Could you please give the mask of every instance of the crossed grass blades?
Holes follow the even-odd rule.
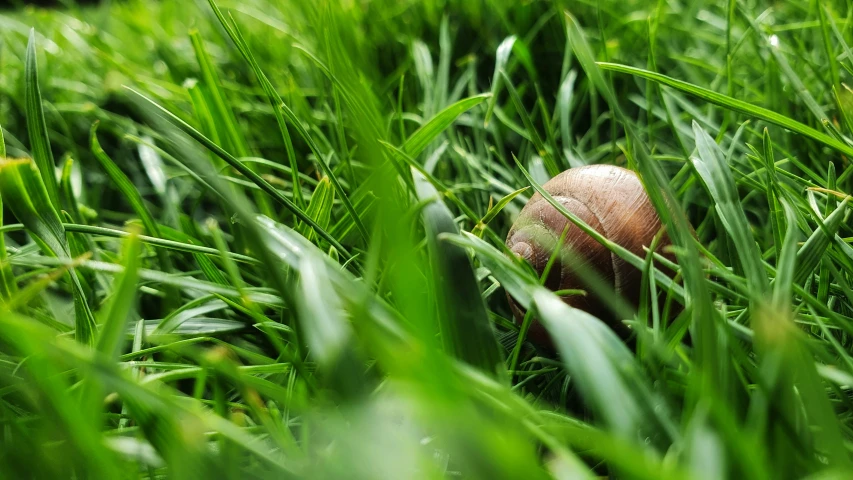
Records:
[[[33,9],[0,15],[1,212],[0,261],[0,471],[8,478],[801,478],[846,478],[850,475],[853,306],[850,206],[853,109],[850,5],[840,2],[748,1],[598,2],[253,2],[127,2],[49,12]],[[652,253],[637,258],[599,236],[599,241],[643,271],[644,296],[637,310],[621,312],[636,334],[626,345],[596,318],[566,306],[524,265],[507,256],[502,242],[511,220],[542,183],[563,169],[590,163],[614,163],[638,170],[674,242],[678,268]],[[510,317],[507,291],[549,328],[559,354],[537,351]]]

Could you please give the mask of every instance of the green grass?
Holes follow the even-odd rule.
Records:
[[[0,232],[0,475],[4,478],[545,478],[708,479],[849,478],[853,471],[853,232],[849,220],[853,182],[853,4],[840,1],[622,1],[221,1],[126,0],[53,11],[33,9],[0,12]],[[622,165],[639,173],[672,239],[678,265],[657,254],[637,256],[590,230],[596,239],[643,272],[641,304],[610,299],[633,333],[627,342],[596,317],[568,307],[504,247],[505,234],[526,200],[557,172],[591,162]],[[557,352],[540,349],[525,338],[534,317],[550,330]],[[522,326],[513,322],[506,293],[531,312]]]

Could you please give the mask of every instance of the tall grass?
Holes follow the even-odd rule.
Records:
[[[850,2],[669,1],[477,2],[450,0],[155,2],[132,0],[52,11],[30,9],[0,14],[0,200],[0,471],[4,478],[767,478],[849,478],[853,445],[853,231],[848,223],[853,153],[853,22]],[[600,242],[643,272],[643,296],[637,309],[619,298],[610,301],[633,333],[626,342],[595,316],[568,307],[504,247],[505,234],[527,199],[562,169],[593,163],[619,164],[638,172],[672,239],[677,265],[657,254],[634,255],[603,237]],[[525,340],[532,319],[546,326],[557,351],[544,350]],[[512,320],[507,292],[531,313],[522,327]]]

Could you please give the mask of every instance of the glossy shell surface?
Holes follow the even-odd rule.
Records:
[[[545,285],[552,290],[589,289],[580,279],[585,269],[592,268],[619,295],[636,304],[640,295],[641,272],[611,252],[571,222],[537,192],[525,206],[508,234],[507,245],[513,253],[527,261],[541,274],[552,255],[559,239],[565,228],[564,252],[552,268]],[[641,257],[645,257],[644,246],[649,246],[662,224],[636,173],[624,168],[606,165],[592,165],[566,170],[542,185],[557,202],[576,215],[601,234]],[[616,325],[606,301],[590,293],[586,296],[566,296],[562,299],[571,306],[584,310],[608,322],[617,330],[622,326]],[[543,328],[536,322],[528,333],[532,341],[546,345],[550,343]],[[525,312],[510,298],[514,314],[519,322]]]

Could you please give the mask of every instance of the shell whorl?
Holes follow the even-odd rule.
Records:
[[[587,267],[593,268],[603,280],[611,284],[616,293],[635,303],[639,296],[641,273],[577,227],[537,192],[528,202],[507,235],[507,245],[512,252],[532,265],[539,274],[543,272],[565,228],[564,248],[569,253],[558,258],[544,284],[552,290],[575,289],[588,289],[577,273]],[[566,170],[545,183],[542,187],[559,203],[605,237],[641,257],[645,257],[644,246],[649,246],[662,224],[637,175],[624,168],[606,165],[592,165]],[[567,296],[562,299],[571,306],[582,309],[605,320],[613,320],[605,301],[590,293],[586,296]],[[532,340],[547,335],[537,324],[530,332]],[[511,305],[516,316],[523,313],[515,302],[511,300]]]

